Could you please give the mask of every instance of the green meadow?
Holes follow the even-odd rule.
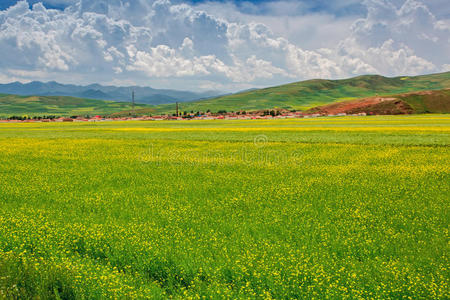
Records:
[[[64,96],[23,96],[4,94],[0,94],[0,118],[15,116],[28,116],[28,117],[53,115],[54,116],[83,116],[108,115],[120,111],[132,110],[132,103],[88,99]],[[136,109],[141,109],[150,106],[143,104],[136,104]]]
[[[0,298],[13,299],[125,299],[129,298],[178,299],[286,299],[363,298],[390,299],[409,298],[446,299],[450,298],[449,273],[450,118],[447,114],[303,119],[55,123],[0,123]]]

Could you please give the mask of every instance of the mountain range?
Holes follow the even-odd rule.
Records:
[[[127,87],[105,86],[98,84],[93,84],[85,86],[80,85],[64,84],[58,83],[54,81],[48,82],[33,81],[29,83],[25,83],[16,82],[5,84],[0,84],[0,93],[5,94],[12,94],[24,96],[68,96],[89,99],[107,100],[125,102],[131,102],[131,94],[134,89],[135,93],[135,99],[136,103],[150,104],[155,105],[179,102],[183,102],[209,98],[224,94],[216,91],[196,92],[172,90],[168,89],[154,89],[150,87],[131,86]]]

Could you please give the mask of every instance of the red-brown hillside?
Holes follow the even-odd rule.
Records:
[[[371,97],[348,101],[332,103],[332,104],[312,108],[309,112],[313,113],[328,114],[335,114],[344,113],[351,114],[362,113],[382,115],[402,114],[423,113],[450,113],[450,89],[445,89],[443,90],[414,92],[396,95]]]

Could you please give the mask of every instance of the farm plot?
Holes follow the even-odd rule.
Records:
[[[324,118],[310,120],[278,120],[146,122],[0,124],[0,298],[28,298],[32,297],[76,299],[124,298],[403,298],[449,299],[449,262],[450,118],[446,115]]]

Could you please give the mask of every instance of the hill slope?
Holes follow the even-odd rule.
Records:
[[[79,98],[63,96],[23,96],[0,94],[0,117],[7,117],[15,115],[20,116],[26,115],[31,116],[54,115],[62,116],[85,115],[103,115],[131,109],[131,104],[126,102],[119,102]],[[136,104],[136,109],[148,107],[146,104]]]
[[[68,96],[82,98],[108,100],[127,102],[130,101],[132,89],[135,91],[136,99],[136,103],[141,103],[157,105],[167,103],[171,103],[196,100],[221,95],[222,93],[213,91],[197,93],[188,91],[183,91],[163,89],[154,89],[150,87],[145,87],[133,86],[127,87],[105,86],[97,84],[93,84],[86,86],[66,84],[62,84],[55,82],[45,82],[34,81],[29,83],[23,84],[19,82],[15,82],[6,84],[0,84],[0,93],[7,94],[11,94],[27,96],[35,95],[40,96]]]
[[[445,90],[431,91],[427,91],[398,95],[397,97],[402,100],[409,104],[413,109],[415,113],[450,113],[450,89],[443,89]]]
[[[442,90],[422,91],[402,94],[379,97],[379,96],[347,101],[337,102],[330,104],[313,108],[308,111],[312,113],[331,114],[345,113],[352,114],[364,112],[370,114],[380,114],[384,115],[399,114],[424,113],[450,113],[450,89],[446,89]]]
[[[184,103],[181,106],[181,110],[192,111],[207,111],[208,109],[214,112],[221,110],[233,111],[244,110],[254,110],[278,108],[304,110],[315,106],[322,105],[338,101],[374,96],[378,94],[395,94],[425,90],[434,90],[446,88],[450,88],[450,72],[444,73],[410,77],[401,77],[389,78],[377,75],[369,75],[341,80],[323,80],[319,79],[300,82],[274,87],[256,90],[204,100]],[[161,105],[156,107],[156,110],[161,113],[174,112],[175,105]]]

